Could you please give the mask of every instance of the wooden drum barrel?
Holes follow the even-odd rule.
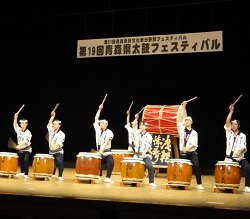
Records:
[[[9,174],[16,173],[18,168],[18,157],[17,153],[5,152],[0,152],[0,174]]]
[[[53,155],[47,154],[36,154],[34,157],[32,167],[34,177],[52,176],[53,175],[54,167],[54,159]]]
[[[168,164],[167,170],[167,174],[168,184],[170,185],[185,186],[190,185],[192,177],[192,164],[190,160],[186,159],[169,159]]]
[[[101,163],[101,158],[100,154],[96,153],[80,152],[79,152],[77,156],[76,163],[76,174],[75,172],[76,178],[83,179],[90,179],[88,180],[94,179],[98,179],[100,175]]]
[[[133,157],[134,155],[134,153],[127,150],[111,150],[113,158],[114,158],[114,165],[113,169],[112,174],[121,174],[121,161],[126,157]]]
[[[143,160],[139,158],[135,158],[125,157],[121,162],[121,178],[123,182],[133,183],[142,182],[144,177],[145,168],[145,164]]]
[[[241,179],[241,167],[238,162],[234,162],[218,161],[215,165],[214,178],[215,176],[215,183],[216,187],[221,188],[239,188]]]

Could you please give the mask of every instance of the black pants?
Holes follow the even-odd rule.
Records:
[[[110,178],[113,170],[114,164],[114,159],[111,153],[110,155],[104,156],[102,156],[102,158],[100,170],[100,176],[102,176],[102,170],[103,164],[107,163],[107,170],[106,177],[109,178]]]
[[[19,154],[20,169],[21,171],[19,172],[26,174],[24,175],[28,175],[29,171],[29,164],[31,153],[28,151],[20,151]]]
[[[180,159],[186,159],[190,160],[193,165],[192,166],[193,171],[196,177],[197,184],[202,184],[201,175],[201,170],[199,164],[198,154],[195,150],[194,152],[186,153],[185,155],[181,154],[180,155]]]

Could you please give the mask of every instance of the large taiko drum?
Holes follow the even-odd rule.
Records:
[[[49,154],[42,154],[39,153],[35,154],[32,165],[33,176],[36,177],[40,177],[49,176],[49,177],[53,175],[54,167],[54,159],[53,155]]]
[[[121,162],[121,178],[123,182],[135,183],[143,181],[145,169],[145,165],[144,161],[140,158],[125,157]]]
[[[16,173],[18,168],[18,157],[17,153],[5,152],[0,152],[0,174],[9,174]]]
[[[148,123],[147,130],[149,133],[155,134],[169,134],[175,137],[179,137],[179,131],[177,126],[178,122],[181,122],[180,119],[186,117],[187,115],[186,109],[180,105],[172,105],[168,106],[164,105],[163,106],[159,105],[147,105],[144,109],[142,116],[142,120],[147,122]]]
[[[100,175],[101,163],[101,157],[99,153],[83,152],[79,152],[76,159],[76,172],[75,174],[77,179],[90,179],[88,180],[94,179],[98,179]]]
[[[168,163],[167,172],[168,185],[186,186],[190,185],[192,177],[192,164],[190,160],[186,159],[169,159]]]
[[[219,187],[226,188],[239,188],[241,179],[241,167],[238,162],[232,162],[222,161],[218,161],[215,165],[215,169],[214,173],[215,179],[215,183],[216,187],[221,188]]]
[[[126,150],[117,150],[113,149],[115,150],[111,150],[112,155],[114,159],[114,165],[113,169],[112,174],[121,174],[121,161],[126,157],[133,157],[134,155],[134,153],[130,151]]]

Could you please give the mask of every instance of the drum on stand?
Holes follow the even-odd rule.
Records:
[[[0,174],[13,174],[17,172],[18,166],[18,159],[19,157],[17,153],[5,152],[0,152]]]
[[[144,109],[142,116],[142,120],[148,123],[147,127],[147,131],[152,134],[169,134],[175,137],[179,137],[179,131],[177,125],[180,119],[186,117],[187,115],[186,109],[181,106],[183,105],[172,105],[168,106],[164,105],[163,106],[159,105],[147,105]]]
[[[54,167],[54,159],[53,155],[49,154],[41,154],[37,153],[34,157],[32,165],[33,175],[35,177],[49,177],[53,175]]]
[[[144,177],[145,168],[145,164],[143,160],[140,158],[135,158],[125,157],[121,162],[121,178],[123,182],[133,183],[142,182]]]
[[[191,182],[192,176],[192,164],[190,160],[186,159],[169,159],[168,163],[167,172],[168,185],[181,186],[189,186]]]
[[[79,152],[77,156],[76,163],[76,174],[75,172],[76,178],[81,179],[87,180],[90,179],[98,179],[100,175],[101,165],[101,157],[99,153]]]
[[[130,151],[126,150],[111,150],[112,155],[114,159],[114,165],[113,169],[112,174],[121,174],[121,161],[126,157],[133,157],[134,155],[134,153]]]
[[[241,167],[238,162],[232,162],[222,161],[218,161],[215,165],[214,178],[215,176],[215,186],[219,188],[239,188],[241,179]]]

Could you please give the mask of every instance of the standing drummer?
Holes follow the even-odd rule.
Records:
[[[58,180],[62,181],[65,179],[61,176],[63,175],[64,167],[64,152],[63,148],[65,139],[65,135],[63,131],[59,128],[61,128],[61,121],[59,120],[54,120],[56,115],[55,111],[51,111],[51,116],[47,125],[47,127],[49,135],[49,154],[53,155],[53,156],[55,159],[55,164],[53,174],[54,177],[56,170],[56,166],[58,166]]]
[[[19,177],[23,177],[26,179],[28,179],[29,168],[29,164],[30,158],[32,152],[31,141],[32,136],[31,132],[27,129],[28,124],[28,120],[24,118],[20,120],[19,119],[20,127],[17,122],[18,117],[18,113],[15,113],[14,116],[13,126],[15,131],[17,134],[17,143],[16,150],[20,150],[19,151],[20,173],[15,175],[15,176]]]
[[[127,129],[128,133],[128,143],[129,143],[128,147],[128,151],[132,151],[135,152],[134,138],[135,138],[134,134],[134,130],[138,125],[138,120],[139,116],[140,115],[136,114],[135,115],[134,121],[130,123],[130,110],[127,110],[126,115],[127,113],[126,121],[126,125],[124,127]]]
[[[111,142],[114,136],[113,132],[111,130],[107,128],[108,126],[108,121],[105,119],[99,120],[100,115],[101,111],[103,108],[103,104],[100,104],[97,112],[95,116],[95,121],[93,124],[95,130],[96,140],[96,144],[98,153],[101,155],[102,159],[100,174],[99,180],[102,180],[102,167],[104,163],[107,163],[107,168],[106,177],[104,181],[106,183],[113,183],[113,182],[110,178],[113,170],[114,164],[114,160],[113,156],[111,152]]]
[[[152,145],[152,139],[153,141],[152,135],[148,132],[147,131],[147,122],[143,121],[142,120],[139,124],[139,129],[135,130],[134,133],[135,137],[134,139],[135,149],[135,153],[134,157],[142,158],[143,162],[144,161],[146,169],[148,170],[149,184],[152,187],[157,187],[157,186],[154,182],[154,171],[152,163],[150,156]]]
[[[224,126],[224,128],[226,132],[226,154],[225,161],[233,162],[239,162],[239,163],[241,167],[245,172],[245,187],[243,191],[246,192],[250,192],[250,165],[249,163],[244,156],[244,155],[247,151],[246,135],[240,131],[240,121],[238,120],[231,120],[233,112],[234,112],[234,105],[231,104],[229,107],[229,113],[226,119],[226,123]]]
[[[176,125],[179,127],[180,133],[179,141],[180,159],[187,159],[191,161],[193,170],[196,177],[197,185],[197,189],[202,190],[204,190],[204,187],[202,186],[201,171],[199,164],[198,153],[197,154],[198,142],[198,134],[192,127],[193,119],[189,116],[187,116],[179,123]],[[184,101],[182,104],[183,109],[185,109],[188,101]]]

